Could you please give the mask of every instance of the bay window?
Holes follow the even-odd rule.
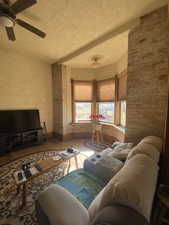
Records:
[[[99,120],[101,122],[113,124],[118,125],[125,127],[126,123],[126,88],[127,78],[126,73],[123,76],[99,81],[76,81],[72,80],[72,119],[74,123],[85,123],[91,121],[91,115],[102,115]]]

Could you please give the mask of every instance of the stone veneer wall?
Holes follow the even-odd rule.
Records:
[[[169,50],[168,41],[169,37],[168,16],[168,12],[167,7],[163,7],[141,18],[141,24],[130,32],[129,37],[128,67],[128,79],[127,90],[128,94],[127,101],[127,108],[126,141],[131,141],[136,143],[141,140],[144,136],[151,135],[155,135],[163,137],[164,133],[167,101],[167,86],[169,70],[168,61],[168,48]]]
[[[53,66],[52,64],[52,68],[53,92],[53,115],[54,133],[55,135],[62,136],[63,130],[63,103],[62,98],[63,100],[62,81],[62,66],[60,65],[54,64]]]

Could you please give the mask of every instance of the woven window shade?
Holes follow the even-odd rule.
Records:
[[[93,84],[92,82],[82,81],[74,81],[73,83],[74,97],[73,95],[74,101],[79,102],[85,102],[92,101],[93,91]]]
[[[126,97],[127,93],[127,76],[121,76],[123,77],[119,78],[119,86],[118,91],[119,93],[118,94],[119,100],[125,100],[127,96]]]
[[[109,80],[105,80],[97,82],[97,101],[102,102],[106,102],[115,101],[115,80],[113,79]]]

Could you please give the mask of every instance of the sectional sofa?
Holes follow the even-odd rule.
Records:
[[[41,192],[36,202],[36,211],[39,225],[107,225],[105,224],[114,225],[129,225],[133,224],[142,225],[148,225],[151,221],[152,208],[158,176],[159,168],[158,162],[159,163],[160,152],[162,148],[162,140],[158,137],[150,136],[145,138],[132,149],[128,155],[127,159],[122,168],[112,177],[108,183],[102,184],[102,188],[98,194],[88,207],[85,207],[73,194],[60,184],[54,184],[50,186],[45,191]]]

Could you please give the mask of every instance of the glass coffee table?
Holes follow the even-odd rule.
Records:
[[[24,172],[21,170],[16,171],[13,175],[14,180],[17,187],[17,194],[19,194],[22,189],[22,202],[20,208],[20,209],[24,207],[26,205],[27,193],[26,191],[27,187],[27,183],[39,176],[42,175],[47,172],[51,169],[60,165],[65,162],[68,162],[67,174],[68,173],[71,165],[71,159],[74,158],[76,167],[78,170],[78,162],[77,155],[81,152],[75,149],[74,148],[74,152],[68,154],[68,152],[66,150],[59,153],[58,154],[57,156],[53,157],[43,160],[37,162],[33,165],[32,165],[30,169],[32,175],[26,178],[24,175],[23,179],[19,180],[18,175],[18,173]]]

